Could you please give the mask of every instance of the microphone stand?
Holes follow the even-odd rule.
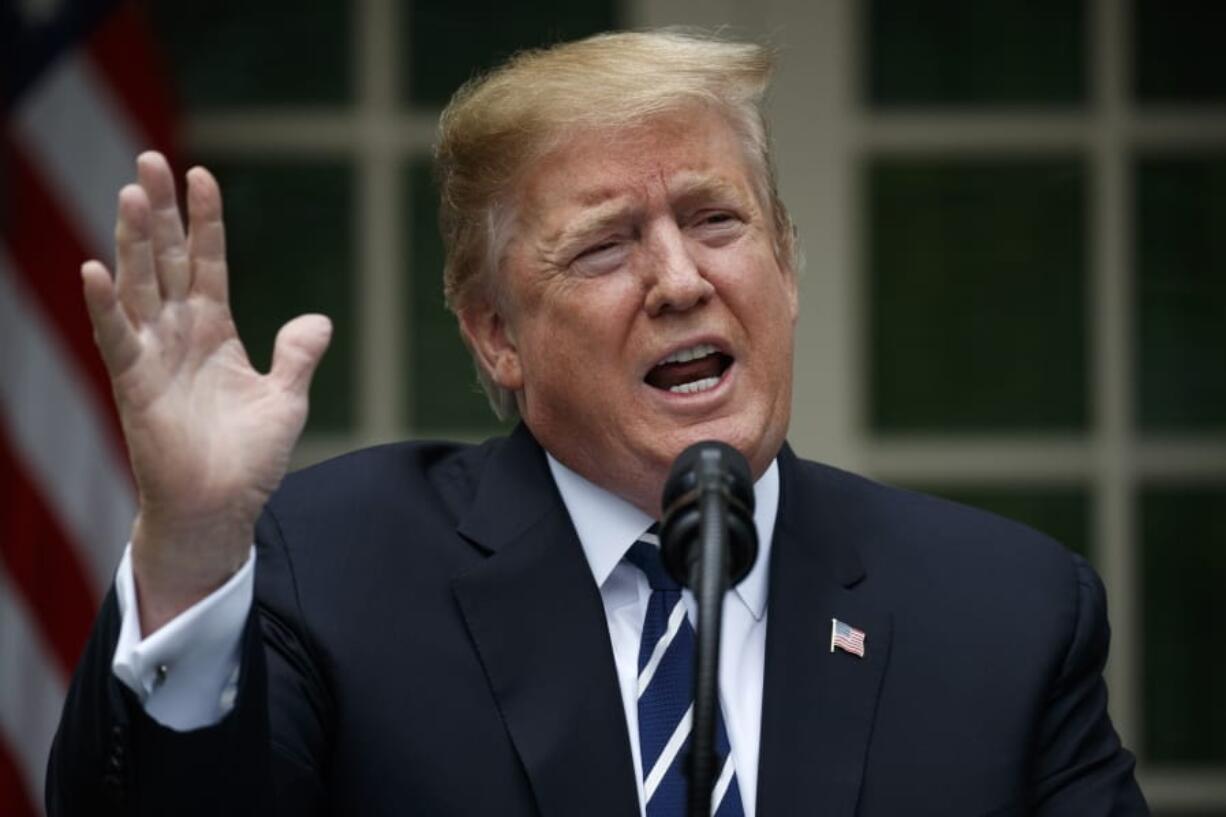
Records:
[[[728,532],[724,523],[726,516],[726,504],[724,492],[717,483],[701,486],[701,558],[691,565],[690,587],[695,588],[698,607],[698,623],[696,638],[694,703],[689,764],[688,817],[710,817],[712,792],[716,774],[716,714],[718,705],[718,676],[723,598],[728,588]]]
[[[740,453],[722,442],[704,441],[690,446],[677,457],[663,490],[661,544],[665,565],[672,577],[693,591],[699,609],[695,638],[693,703],[689,755],[684,761],[688,793],[688,817],[710,817],[713,786],[717,776],[718,679],[723,600],[728,588],[745,578],[757,557],[757,537],[753,521],[754,493],[748,464]]]

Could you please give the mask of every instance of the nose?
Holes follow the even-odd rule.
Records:
[[[649,315],[653,317],[669,312],[685,312],[710,299],[714,293],[714,286],[704,275],[699,263],[692,253],[683,234],[675,223],[659,228],[651,239],[652,250],[645,307]]]

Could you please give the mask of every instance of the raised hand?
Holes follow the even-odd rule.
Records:
[[[138,489],[140,510],[133,531],[133,558],[143,634],[150,633],[225,582],[245,561],[260,510],[287,470],[291,452],[306,420],[310,379],[331,338],[331,323],[322,315],[303,315],[284,325],[277,335],[271,371],[264,375],[253,369],[237,333],[230,311],[220,188],[210,173],[198,166],[187,173],[188,230],[186,236],[176,201],[173,175],[164,157],[151,151],[137,158],[138,182],[120,190],[116,233],[117,267],[114,279],[102,263],[91,260],[82,265],[83,288],[97,342],[109,372]]]

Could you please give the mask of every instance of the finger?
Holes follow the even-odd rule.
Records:
[[[189,292],[191,271],[188,261],[185,233],[176,198],[173,175],[167,161],[160,153],[150,151],[140,154],[137,160],[138,179],[148,198],[151,210],[151,235],[157,274],[163,299],[182,299]]]
[[[94,338],[109,373],[114,376],[126,371],[139,355],[140,343],[116,296],[114,284],[108,271],[100,262],[92,260],[84,263],[81,270],[84,297],[94,332]]]
[[[312,314],[299,316],[286,324],[279,331],[276,339],[270,376],[286,390],[305,395],[314,372],[329,344],[332,332],[332,324],[325,315]]]
[[[223,303],[228,303],[228,276],[225,258],[225,240],[220,189],[214,177],[202,167],[194,167],[187,174],[188,192],[189,234],[188,243],[192,275],[192,290]]]
[[[116,235],[117,266],[116,291],[120,303],[134,324],[151,321],[156,317],[162,303],[155,272],[150,235],[150,219],[149,200],[140,185],[130,184],[120,190]]]

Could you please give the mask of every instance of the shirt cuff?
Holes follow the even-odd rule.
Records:
[[[216,724],[232,709],[237,688],[242,631],[253,602],[255,551],[253,546],[244,565],[224,585],[171,620],[147,638],[142,639],[129,542],[120,563],[115,582],[121,621],[120,634],[112,662],[113,674],[136,694],[148,715],[166,727],[186,731]]]

